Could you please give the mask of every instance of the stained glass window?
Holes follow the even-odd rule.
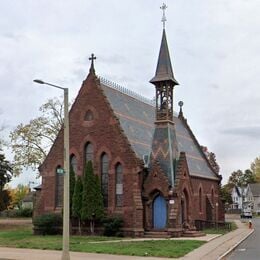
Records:
[[[108,157],[106,153],[103,153],[101,157],[101,182],[103,198],[104,202],[104,206],[107,207],[108,205],[108,164],[109,162]]]
[[[73,170],[76,175],[77,171],[77,160],[75,155],[72,155],[70,159],[70,164],[73,169]]]
[[[116,166],[115,170],[116,176],[116,206],[118,207],[122,207],[123,205],[123,175],[122,166],[119,162]]]
[[[199,192],[199,209],[201,213],[202,211],[202,191],[200,187]]]
[[[214,189],[212,187],[211,194],[211,198],[213,206],[214,206]]]
[[[94,117],[92,111],[88,110],[85,115],[84,119],[86,120],[84,121],[92,121]]]
[[[85,147],[85,163],[86,163],[91,160],[92,162],[93,160],[93,145],[89,142],[88,142]]]

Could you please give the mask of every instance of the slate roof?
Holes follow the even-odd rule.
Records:
[[[254,184],[249,184],[250,189],[254,197],[255,196],[260,196],[260,183],[252,183]]]
[[[153,138],[152,140],[151,157],[158,162],[160,167],[163,171],[165,175],[167,175],[168,179],[172,186],[173,184],[174,186],[174,169],[176,166],[176,160],[179,156],[178,147],[175,128],[173,124],[167,123],[168,124],[162,123],[164,124],[160,124],[156,125],[154,132]],[[154,165],[150,165],[150,169],[152,170],[153,166]]]
[[[154,106],[125,93],[114,87],[108,86],[101,81],[101,87],[115,114],[118,118],[121,126],[133,149],[137,156],[142,160],[143,155],[151,153],[152,140],[155,127],[154,125],[155,119],[155,108]],[[217,175],[212,170],[204,155],[192,134],[185,123],[175,115],[173,120],[175,124],[178,147],[178,152],[186,152],[187,161],[190,175],[214,179],[218,179]]]

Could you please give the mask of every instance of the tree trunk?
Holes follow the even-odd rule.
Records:
[[[80,237],[82,234],[81,225],[81,221],[79,217],[78,219],[78,229]]]
[[[91,235],[94,235],[94,223],[95,225],[94,220],[91,220],[90,223],[90,227]]]

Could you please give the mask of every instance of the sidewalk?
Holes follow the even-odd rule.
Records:
[[[237,246],[252,233],[255,231],[253,229],[249,229],[247,223],[243,223],[239,220],[234,220],[238,228],[235,230],[225,235],[219,237],[207,243],[196,249],[180,259],[187,260],[216,260],[225,259],[225,256]]]
[[[62,252],[60,251],[44,250],[26,249],[4,248],[0,247],[0,260],[61,260]],[[70,259],[73,260],[87,260],[85,259],[94,260],[135,260],[139,259],[154,260],[165,260],[165,258],[147,257],[139,257],[129,256],[101,254],[84,253],[76,252],[70,252]]]
[[[224,259],[224,254],[230,250],[231,250],[254,231],[253,229],[249,229],[247,225],[243,223],[239,220],[234,220],[239,228],[227,234],[222,236],[216,235],[209,235],[202,237],[196,238],[194,239],[208,241],[207,243],[196,249],[178,260],[213,260]],[[61,260],[61,251],[43,250],[27,249],[23,249],[0,247],[0,260]],[[116,255],[94,254],[90,253],[70,252],[70,256],[71,260],[81,260],[85,259],[102,260],[135,260],[139,259],[154,260],[164,260],[168,258],[148,257],[142,257],[128,256]],[[175,239],[188,239],[186,238],[172,238]],[[145,239],[137,239],[140,240],[147,240]]]

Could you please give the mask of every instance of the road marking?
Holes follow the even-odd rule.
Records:
[[[245,248],[241,248],[241,249],[236,250],[242,252],[246,251],[246,249]]]

